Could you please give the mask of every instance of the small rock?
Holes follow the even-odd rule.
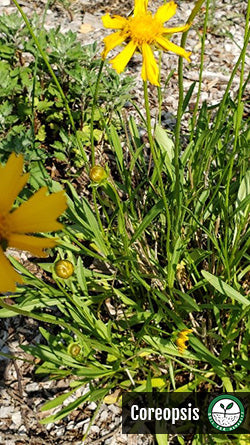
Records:
[[[92,411],[96,409],[97,407],[96,403],[95,402],[91,402],[88,406],[87,408],[90,410],[92,410]]]
[[[120,415],[121,411],[121,408],[115,405],[110,405],[109,408],[111,412],[112,410],[112,413],[116,415]]]
[[[102,412],[100,416],[100,421],[102,422],[106,422],[108,418],[108,410],[107,412],[106,410]]]
[[[56,436],[59,437],[63,436],[65,432],[65,427],[60,427],[56,429]]]
[[[92,28],[99,29],[103,27],[102,22],[99,18],[92,14],[86,12],[84,16],[84,18],[83,23],[86,24],[91,25]]]
[[[119,417],[116,417],[114,420],[115,426],[118,426],[120,424],[121,420]]]
[[[99,434],[100,430],[99,426],[95,425],[92,425],[90,429],[90,432],[93,433]]]
[[[11,419],[12,417],[12,422],[17,426],[19,427],[22,423],[22,417],[20,412],[16,412],[12,414]]]
[[[7,418],[10,416],[11,412],[12,412],[11,407],[5,406],[1,406],[0,409],[0,419]]]
[[[79,428],[79,429],[83,427],[84,425],[84,431],[83,429],[84,433],[87,429],[89,425],[90,421],[90,419],[86,419],[82,421],[77,423],[75,426],[75,428]]]
[[[89,426],[90,420],[89,422],[84,424],[84,427],[82,432],[84,435],[87,431]],[[79,428],[79,425],[84,423],[82,422],[81,422],[75,427]],[[82,424],[81,426],[83,426]]]
[[[21,425],[19,429],[18,430],[18,434],[23,434],[27,433],[27,431],[24,425]]]
[[[25,390],[27,392],[31,392],[38,391],[39,389],[39,387],[37,383],[35,381],[34,383],[30,383],[26,385]]]
[[[10,4],[10,0],[1,0],[1,5],[0,6],[9,6]]]

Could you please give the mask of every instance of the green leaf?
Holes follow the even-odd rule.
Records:
[[[168,135],[166,131],[158,124],[156,125],[155,134],[155,139],[158,144],[161,151],[162,158],[170,176],[171,180],[173,180],[175,175],[174,171],[174,167],[172,162],[174,157],[174,144],[172,140]]]
[[[206,271],[202,270],[201,272],[204,278],[216,289],[223,295],[226,297],[229,297],[237,301],[244,306],[248,306],[249,302],[247,298],[246,298],[233,288],[222,280],[222,279],[217,277]]]
[[[60,405],[70,396],[80,387],[82,386],[82,384],[76,387],[72,390],[64,394],[62,394],[52,400],[49,401],[44,404],[40,409],[42,412],[48,410],[52,409]]]
[[[192,95],[194,89],[196,85],[196,81],[194,82],[190,85],[190,86],[184,99],[182,109],[182,113],[184,113],[188,105]]]
[[[74,401],[70,403],[60,411],[57,413],[46,418],[41,420],[40,423],[42,424],[46,424],[57,421],[67,416],[68,415],[79,406],[88,401],[94,401],[101,400],[106,396],[110,389],[111,388],[106,388],[104,389],[99,389],[90,391],[78,398]]]
[[[156,434],[156,440],[158,445],[165,445],[169,443],[168,440],[168,434]]]
[[[121,174],[123,174],[124,170],[124,166],[123,151],[119,137],[115,128],[112,124],[109,129],[110,141],[115,150],[117,160],[117,164],[119,168]]]
[[[82,257],[79,257],[77,263],[76,274],[78,282],[79,285],[84,295],[88,297],[88,290],[85,276],[83,264],[81,258]]]
[[[131,239],[130,244],[133,244],[142,234],[145,230],[157,216],[162,212],[164,208],[164,204],[162,198],[158,203],[153,206],[147,214],[137,229]]]

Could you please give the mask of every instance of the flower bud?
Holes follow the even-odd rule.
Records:
[[[80,353],[81,352],[81,348],[79,344],[77,343],[72,343],[68,346],[68,350],[67,348],[69,354],[73,357],[77,357]]]
[[[103,167],[99,165],[94,165],[90,170],[89,176],[92,181],[98,183],[99,183],[105,179],[106,179],[107,175]]]
[[[66,260],[60,260],[56,262],[55,267],[55,271],[57,276],[61,278],[66,279],[70,277],[74,272],[74,267],[72,263],[70,261]]]

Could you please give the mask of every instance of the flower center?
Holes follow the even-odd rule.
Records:
[[[10,231],[6,215],[2,214],[0,214],[0,245],[5,251],[8,246],[8,238],[10,234]]]
[[[152,17],[151,13],[147,13],[139,16],[129,18],[128,23],[124,30],[130,40],[134,41],[137,45],[141,45],[144,43],[150,44],[154,42],[156,38],[162,34],[163,29],[162,25],[156,18]]]

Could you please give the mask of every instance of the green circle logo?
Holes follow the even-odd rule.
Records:
[[[225,394],[217,397],[213,399],[208,408],[208,418],[213,427],[221,431],[232,431],[240,426],[244,419],[245,411],[242,403],[239,399],[234,396]]]

